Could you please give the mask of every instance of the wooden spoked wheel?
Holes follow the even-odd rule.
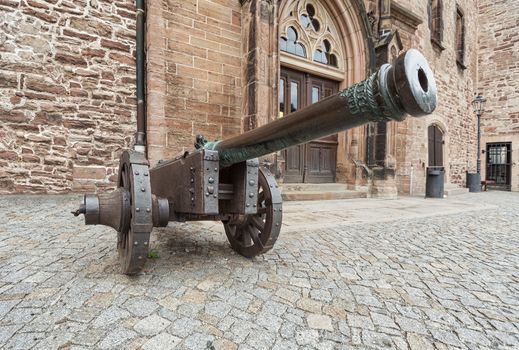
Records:
[[[250,258],[266,252],[272,248],[278,237],[281,228],[282,218],[282,207],[281,194],[274,177],[268,170],[261,168],[258,175],[258,191],[257,214],[241,215],[224,222],[225,231],[232,248],[238,253],[246,257]]]
[[[150,236],[153,227],[151,210],[152,206],[152,197],[148,166],[139,154],[124,152],[120,162],[118,186],[127,190],[129,204],[131,209],[129,218],[124,218],[124,222],[118,232],[118,239],[117,246],[120,264],[124,274],[130,275],[139,273],[143,268],[147,258]]]

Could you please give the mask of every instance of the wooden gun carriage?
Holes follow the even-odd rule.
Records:
[[[170,221],[213,220],[223,221],[226,234],[233,249],[240,254],[249,258],[264,253],[272,248],[280,232],[282,220],[282,203],[281,192],[272,173],[260,164],[259,157],[290,147],[371,122],[390,121],[403,121],[407,115],[418,117],[432,113],[436,106],[437,92],[432,72],[423,56],[417,50],[411,49],[396,58],[393,66],[386,64],[367,79],[321,101],[268,124],[223,141],[208,142],[201,136],[197,137],[194,150],[183,154],[173,159],[161,162],[151,169],[144,153],[138,150],[125,150],[121,156],[118,179],[118,188],[110,193],[85,195],[83,202],[75,214],[84,214],[86,225],[99,224],[112,227],[118,232],[117,244],[123,273],[134,274],[141,271],[147,258],[152,227],[166,226]]]

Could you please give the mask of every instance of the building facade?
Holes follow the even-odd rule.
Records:
[[[482,178],[488,180],[490,187],[515,191],[519,191],[519,90],[518,86],[519,76],[519,36],[517,29],[519,22],[519,2],[511,4],[505,1],[496,2],[486,1],[480,1],[478,22],[480,27],[484,29],[479,37],[478,72],[478,90],[482,92],[487,100],[485,111],[482,117],[482,145],[481,149],[482,171]]]
[[[483,115],[485,158],[497,162],[489,154],[510,154],[509,189],[519,189],[518,174],[513,165],[519,134],[513,127],[519,118],[517,85],[518,41],[513,25],[519,16],[501,8],[519,8],[519,0],[499,2],[467,0],[453,2],[437,0],[291,0],[148,0],[147,5],[146,34],[147,73],[147,132],[148,156],[152,164],[192,148],[196,134],[202,134],[208,139],[226,138],[268,123],[364,79],[381,64],[388,63],[408,48],[415,47],[424,53],[434,72],[438,87],[438,108],[431,116],[399,122],[370,124],[271,155],[266,159],[283,182],[341,182],[353,189],[366,190],[375,196],[424,193],[427,166],[445,167],[447,183],[464,186],[466,171],[474,171],[476,164],[476,117],[470,108],[474,93],[480,92],[487,96],[489,111]],[[134,1],[77,1],[55,4],[41,0],[23,1],[0,1],[0,63],[0,193],[76,191],[114,186],[119,151],[131,145],[135,126]],[[496,170],[485,162],[483,169]]]

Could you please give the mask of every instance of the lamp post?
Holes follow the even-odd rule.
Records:
[[[475,174],[467,173],[467,186],[470,192],[481,192],[481,116],[483,113],[486,100],[480,93],[473,99],[472,104],[473,110],[477,117],[477,159],[476,172]]]
[[[476,172],[481,175],[481,161],[480,157],[481,151],[480,146],[481,148],[481,116],[483,113],[486,100],[479,92],[472,102],[473,110],[477,117],[477,168]]]

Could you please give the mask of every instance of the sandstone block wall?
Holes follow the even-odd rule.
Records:
[[[242,75],[241,6],[239,1],[177,0],[162,1],[148,0],[147,35],[148,69],[148,137],[149,155],[152,165],[161,159],[170,158],[183,151],[192,149],[196,134],[202,134],[210,140],[224,138],[242,132]]]
[[[135,27],[134,0],[109,1],[91,0],[60,1],[54,0],[0,0],[0,193],[27,192],[46,192],[50,193],[113,186],[120,150],[130,145],[133,137],[135,121],[135,82],[134,57]]]
[[[479,43],[479,70],[478,91],[486,97],[487,101],[484,113],[482,117],[482,149],[486,150],[486,142],[512,142],[512,162],[511,185],[513,191],[519,191],[519,33],[518,29],[519,21],[519,1],[500,1],[480,0],[479,5],[479,15],[478,19],[480,24]],[[482,168],[484,176],[486,165],[486,154],[482,154]]]
[[[414,47],[419,49],[426,57],[434,73],[438,90],[438,107],[432,115],[420,119],[410,118],[398,125],[397,146],[397,170],[396,174],[397,186],[400,193],[424,194],[425,190],[425,179],[428,162],[428,140],[427,127],[432,124],[437,124],[444,133],[443,159],[446,173],[445,182],[463,186],[465,182],[465,173],[467,169],[473,171],[476,165],[476,118],[472,110],[471,104],[477,81],[477,47],[478,33],[477,8],[472,0],[450,1],[443,1],[443,51],[431,42],[427,11],[427,1],[398,0],[397,2],[420,17],[423,21],[413,34],[409,34],[409,28],[401,23],[400,28],[404,48]],[[463,10],[465,22],[465,69],[458,66],[456,62],[455,29],[456,5]]]

